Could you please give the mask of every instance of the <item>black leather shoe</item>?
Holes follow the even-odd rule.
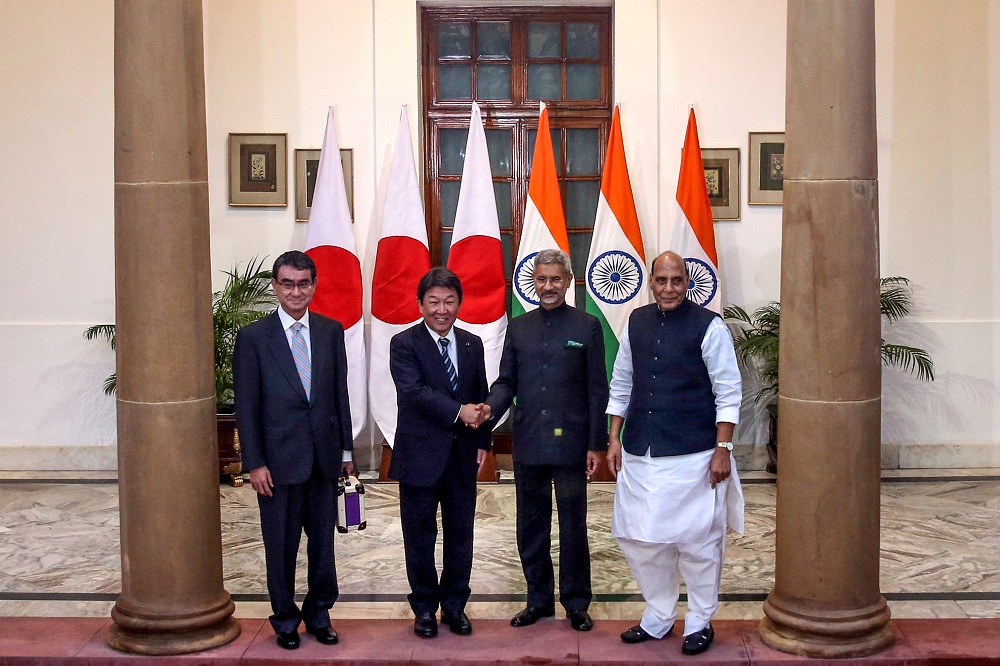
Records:
[[[442,612],[441,619],[441,623],[448,626],[451,633],[462,635],[470,635],[472,632],[472,626],[470,621],[464,611],[460,611],[457,615],[452,615]]]
[[[276,634],[276,641],[278,646],[287,650],[293,650],[298,648],[300,644],[299,634],[295,631],[289,632],[281,632]]]
[[[554,607],[541,608],[528,606],[513,617],[510,624],[515,627],[522,627],[532,625],[540,619],[544,617],[551,617],[555,615]]]
[[[707,650],[711,644],[714,638],[714,630],[710,623],[706,628],[698,632],[687,635],[684,640],[681,650],[684,655],[694,655],[699,654]]]
[[[436,636],[438,632],[437,622],[433,613],[421,613],[416,615],[414,623],[414,633],[419,636],[425,638],[432,638]]]
[[[572,628],[579,631],[590,631],[593,627],[593,621],[588,612],[579,610],[575,611],[567,611],[567,617],[569,618]]]
[[[621,639],[624,643],[631,644],[641,643],[650,640],[659,640],[644,630],[641,626],[641,624],[637,624],[624,632],[620,635]],[[670,633],[674,625],[670,626],[665,635]]]
[[[307,628],[307,632],[313,635],[319,643],[326,645],[333,645],[337,644],[339,639],[336,630],[331,627],[327,627],[323,628],[313,629]]]

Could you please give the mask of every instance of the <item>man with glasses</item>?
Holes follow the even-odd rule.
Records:
[[[336,519],[336,482],[343,469],[353,473],[351,419],[347,380],[347,363],[343,327],[339,322],[308,311],[317,283],[314,260],[302,252],[292,251],[280,255],[273,265],[272,285],[281,306],[273,313],[239,330],[234,353],[234,381],[236,417],[244,466],[250,470],[250,483],[257,493],[265,553],[268,591],[273,613],[269,618],[281,648],[296,649],[299,645],[298,627],[300,623],[322,644],[335,645],[339,639],[330,622],[329,611],[339,594],[335,566],[333,544]],[[296,558],[303,528],[307,534],[308,588],[301,610],[294,600]]]
[[[486,415],[499,416],[518,398],[513,414],[513,458],[517,513],[517,544],[527,585],[527,606],[510,621],[515,628],[531,625],[541,618],[554,615],[554,573],[550,552],[553,485],[559,522],[560,570],[559,599],[574,630],[587,631],[594,625],[588,613],[591,597],[590,556],[587,535],[587,479],[602,461],[607,445],[606,408],[608,389],[602,328],[597,317],[567,305],[564,297],[574,283],[569,256],[560,250],[543,250],[536,254],[533,277],[540,308],[514,318],[508,327],[498,377],[484,406]]]

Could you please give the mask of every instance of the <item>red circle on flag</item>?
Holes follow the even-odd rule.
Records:
[[[356,255],[341,247],[324,245],[305,251],[316,262],[318,282],[315,294],[309,309],[319,314],[335,319],[341,323],[346,330],[358,323],[362,316],[362,284],[360,263]]]
[[[448,267],[460,277],[463,289],[463,300],[459,314],[459,320],[473,324],[487,324],[495,322],[506,314],[506,286],[504,277],[502,248],[500,239],[481,235],[474,235],[465,238],[453,245],[449,254]]]
[[[421,315],[417,303],[417,286],[420,279],[430,268],[430,257],[428,249],[424,244],[409,236],[391,236],[381,239],[378,243],[372,288],[372,316],[386,323],[398,325],[410,323],[420,319]]]

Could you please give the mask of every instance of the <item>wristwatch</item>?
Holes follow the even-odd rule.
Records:
[[[731,442],[718,442],[717,444],[717,448],[723,448],[729,450],[727,451],[732,451],[733,449],[733,443]]]

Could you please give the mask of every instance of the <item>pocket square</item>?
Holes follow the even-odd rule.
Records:
[[[566,342],[565,349],[581,349],[586,346],[582,343],[576,341],[570,340]]]

